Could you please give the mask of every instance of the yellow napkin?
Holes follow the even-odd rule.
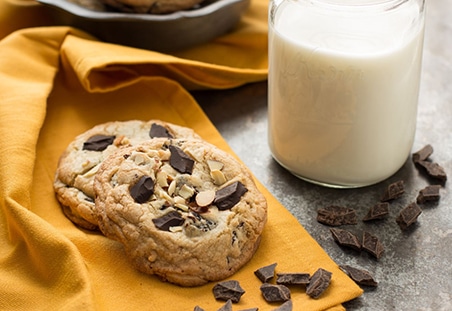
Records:
[[[79,229],[64,217],[52,189],[53,178],[59,156],[75,136],[97,124],[112,120],[147,119],[157,118],[192,128],[207,140],[225,150],[232,151],[186,89],[227,88],[266,79],[266,51],[261,48],[266,45],[266,4],[264,0],[253,0],[254,4],[237,31],[203,46],[173,55],[168,55],[99,42],[85,33],[66,27],[37,27],[15,31],[0,41],[0,310],[192,310],[196,304],[207,310],[216,310],[223,304],[212,297],[212,284],[194,288],[184,288],[161,282],[155,278],[135,271],[127,260],[121,246],[99,234]],[[253,259],[231,278],[239,280],[246,292],[234,310],[257,307],[261,310],[273,310],[278,304],[267,304],[259,292],[260,282],[252,272],[265,265],[278,262],[277,271],[313,273],[320,266],[334,273],[331,285],[320,299],[310,299],[301,288],[293,289],[294,310],[343,310],[341,303],[359,296],[363,291],[348,278],[299,224],[295,218],[258,183],[269,203],[269,220],[263,235],[262,243]],[[22,1],[2,0],[0,7],[0,29],[16,30],[23,27],[45,25],[40,6],[24,6]],[[4,26],[13,19],[7,12],[26,12],[29,19],[39,13],[35,19]],[[214,59],[210,51],[231,48],[228,60]],[[253,36],[253,31],[265,41],[250,43],[244,38]],[[247,54],[251,47],[255,48],[253,58]]]

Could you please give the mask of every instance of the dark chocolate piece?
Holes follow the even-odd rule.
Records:
[[[258,270],[254,271],[254,274],[264,283],[268,282],[272,279],[273,279],[275,271],[275,266],[276,268],[277,263],[275,263],[259,268]]]
[[[261,285],[260,289],[262,294],[264,298],[267,302],[284,302],[290,300],[290,292],[289,288],[284,285],[275,285],[273,284],[265,283]]]
[[[142,204],[149,200],[149,199],[154,192],[154,182],[151,177],[147,176],[142,176],[135,185],[132,186],[129,191],[131,195],[135,202]]]
[[[239,202],[243,194],[247,192],[247,189],[241,182],[237,181],[223,188],[216,191],[215,196],[214,203],[219,210],[225,210],[230,209]]]
[[[416,200],[416,202],[420,204],[433,201],[439,201],[440,199],[440,193],[439,191],[441,187],[440,185],[430,185],[420,190]]]
[[[106,149],[109,145],[113,144],[114,140],[117,137],[113,136],[99,135],[94,135],[84,142],[83,146],[83,150],[96,151],[102,151]]]
[[[335,241],[341,246],[350,248],[354,249],[358,251],[361,250],[361,244],[358,238],[352,233],[346,230],[341,229],[337,228],[330,228],[330,230]]]
[[[405,191],[404,183],[403,179],[398,181],[390,184],[387,188],[380,201],[382,202],[386,202],[394,200],[402,196]]]
[[[384,251],[384,247],[383,245],[377,237],[373,235],[368,232],[364,231],[363,234],[362,249],[372,255],[378,259],[381,258],[382,255]]]
[[[254,308],[242,309],[238,311],[256,311],[260,310],[256,307],[257,308]]]
[[[163,231],[169,231],[171,227],[180,226],[184,223],[184,219],[180,213],[176,211],[172,211],[167,214],[163,216],[152,220],[155,226],[159,229]]]
[[[309,283],[310,278],[310,274],[308,273],[277,273],[276,283],[278,284],[287,285],[305,285]]]
[[[195,306],[194,310],[192,311],[206,311],[204,309],[198,306]]]
[[[225,301],[230,300],[235,303],[239,302],[241,297],[245,292],[245,291],[240,285],[238,281],[234,280],[227,280],[229,281],[225,281],[217,283],[213,288],[213,292],[215,299],[219,300],[223,300]]]
[[[433,147],[429,144],[428,144],[418,151],[412,154],[412,160],[415,164],[416,163],[420,161],[424,161],[428,159],[429,157],[433,152]]]
[[[353,281],[359,285],[362,285],[376,287],[378,284],[374,279],[372,275],[367,271],[363,269],[360,269],[352,267],[348,265],[340,265],[340,267]]]
[[[420,161],[416,163],[418,164],[424,168],[426,173],[431,177],[435,179],[437,179],[443,182],[447,181],[447,175],[445,171],[442,166],[441,167],[438,163],[426,161]]]
[[[332,226],[348,225],[352,225],[357,224],[357,220],[356,211],[350,208],[338,206],[329,206],[318,210],[317,215],[317,221],[324,224]]]
[[[363,221],[369,221],[373,220],[382,219],[386,217],[389,213],[389,203],[387,202],[380,202],[371,207],[363,219]]]
[[[162,137],[163,138],[173,138],[173,136],[169,133],[168,129],[161,125],[154,123],[151,126],[149,133],[150,138]]]
[[[292,300],[289,300],[285,302],[278,307],[272,310],[273,311],[292,311],[293,309],[293,305]]]
[[[413,202],[401,210],[399,214],[396,219],[396,221],[401,229],[404,230],[417,221],[417,219],[422,212],[421,208],[414,202]]]
[[[171,145],[170,144],[169,149],[171,153],[170,158],[170,165],[179,172],[183,174],[186,173],[191,174],[193,169],[194,164],[194,160],[189,156],[181,149],[178,147]]]
[[[309,283],[306,288],[306,294],[315,299],[322,295],[322,294],[328,287],[330,283],[332,275],[332,273],[328,271],[321,268],[319,268],[312,276]]]
[[[225,304],[218,309],[217,311],[232,311],[232,302],[229,298],[229,300],[227,300]]]

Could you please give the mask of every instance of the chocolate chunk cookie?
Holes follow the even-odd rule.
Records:
[[[181,137],[200,138],[193,130],[158,120],[142,121],[132,120],[112,122],[98,125],[76,137],[69,145],[60,157],[54,180],[54,188],[57,198],[62,205],[64,214],[74,223],[85,229],[92,230],[97,230],[97,219],[95,215],[94,191],[93,187],[94,177],[101,163],[106,157],[120,148],[133,145],[158,137],[165,137],[172,138]]]
[[[194,7],[195,5],[199,4],[204,0],[99,0],[104,4],[118,11],[128,13],[153,14],[165,14],[172,13],[177,11],[190,9]]]
[[[97,209],[99,216],[99,227],[106,236],[122,243],[128,256],[136,268],[144,273],[157,275],[162,280],[185,286],[198,286],[208,282],[221,280],[230,276],[251,259],[258,246],[263,229],[267,219],[267,204],[265,198],[258,190],[247,168],[226,152],[202,140],[186,139],[154,139],[148,142],[118,151],[103,162],[95,179],[94,185]]]

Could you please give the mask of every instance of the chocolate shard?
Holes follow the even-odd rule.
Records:
[[[273,279],[275,272],[275,268],[277,264],[278,263],[274,263],[260,268],[254,271],[254,274],[264,283],[268,282],[272,279]]]
[[[399,226],[402,230],[405,230],[414,223],[416,222],[419,216],[422,212],[421,208],[414,202],[413,202],[401,210],[399,214],[396,219],[396,221]]]
[[[310,278],[310,274],[308,273],[277,273],[276,284],[289,285],[307,285],[309,282]]]
[[[225,304],[218,309],[217,311],[232,311],[232,302],[230,298],[229,300],[227,300]]]
[[[169,149],[171,154],[170,155],[170,164],[174,169],[183,174],[185,173],[190,174],[192,173],[193,168],[194,164],[194,160],[181,149],[180,148],[170,144]]]
[[[240,285],[238,281],[234,280],[227,280],[229,281],[225,281],[217,283],[213,288],[213,292],[215,299],[227,301],[230,300],[235,303],[239,302],[241,297],[245,292],[245,291]]]
[[[277,285],[266,283],[265,283],[261,285],[260,289],[262,294],[264,298],[267,302],[284,302],[290,300],[291,296],[289,288],[284,285]]]
[[[170,231],[170,227],[180,226],[184,223],[184,219],[180,213],[176,211],[172,211],[167,214],[163,216],[152,220],[154,224],[159,230],[166,231]]]
[[[427,175],[431,177],[432,178],[437,179],[443,182],[447,182],[447,175],[443,167],[439,165],[439,164],[435,162],[424,161],[420,161],[416,163],[424,168]]]
[[[355,268],[348,265],[340,265],[339,267],[356,283],[359,285],[362,285],[376,287],[378,284],[374,279],[370,272],[367,271],[367,270]]]
[[[215,196],[214,203],[219,210],[225,210],[230,209],[238,203],[243,195],[248,191],[247,189],[241,182],[237,181],[223,188],[216,191]]]
[[[341,246],[351,248],[358,251],[361,250],[361,244],[357,236],[350,232],[349,231],[337,228],[330,228],[330,230],[335,241]]]
[[[102,151],[106,149],[109,145],[113,144],[115,137],[116,136],[99,135],[94,135],[84,142],[82,150],[97,151]]]
[[[415,164],[416,163],[420,161],[424,161],[428,159],[433,152],[433,147],[429,144],[423,147],[423,148],[412,154],[412,160]]]
[[[204,309],[198,306],[195,306],[194,310],[192,311],[206,311]]]
[[[440,200],[440,191],[439,191],[441,187],[440,185],[430,185],[420,190],[416,199],[417,204],[422,204],[428,202],[435,202]]]
[[[256,311],[260,310],[256,307],[257,308],[254,308],[242,309],[238,311]]]
[[[272,310],[273,311],[292,311],[293,309],[293,305],[292,300],[289,300],[285,302],[278,307]]]
[[[168,130],[168,129],[163,126],[156,123],[153,123],[151,126],[149,133],[150,138],[154,138],[158,137],[165,138],[173,138],[173,137]]]
[[[386,202],[394,200],[402,196],[405,191],[404,180],[400,180],[398,181],[390,184],[383,195],[380,200],[382,202]]]
[[[309,283],[306,288],[306,294],[313,298],[317,299],[317,298],[321,296],[323,292],[327,289],[330,283],[332,275],[332,273],[324,269],[320,268],[312,275],[312,276]]]
[[[387,202],[379,202],[370,208],[367,213],[363,219],[363,221],[369,221],[386,218],[385,217],[389,214],[389,203]]]
[[[363,234],[362,249],[372,255],[378,259],[381,258],[382,255],[384,251],[384,247],[383,245],[377,237],[366,231],[364,231]]]
[[[134,201],[141,204],[147,202],[151,196],[154,192],[154,182],[150,176],[142,176],[135,185],[132,186],[129,191]]]
[[[317,213],[317,221],[324,224],[332,226],[348,225],[352,225],[357,224],[357,218],[356,211],[350,208],[338,206],[327,206],[329,207],[319,209]]]

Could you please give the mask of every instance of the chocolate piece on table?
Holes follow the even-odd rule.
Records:
[[[386,217],[389,213],[389,203],[387,202],[380,202],[371,207],[363,219],[363,221],[369,221],[373,220],[382,219]]]
[[[292,311],[293,309],[293,305],[292,300],[289,300],[285,302],[278,307],[274,309],[271,310],[273,311]]]
[[[428,144],[418,151],[412,154],[412,160],[415,164],[416,163],[420,161],[423,161],[429,158],[429,157],[433,152],[433,147],[429,144]]]
[[[256,307],[257,308],[252,308],[237,310],[240,311],[256,311],[260,310]]]
[[[364,231],[363,234],[362,249],[372,255],[378,259],[381,258],[382,255],[384,251],[384,247],[383,245],[377,237],[373,235],[368,232]]]
[[[235,303],[239,302],[241,297],[245,292],[245,291],[240,285],[238,281],[234,280],[227,280],[229,281],[225,281],[217,283],[213,288],[213,292],[215,299],[219,300],[223,300],[225,301],[230,300]]]
[[[260,268],[254,271],[254,274],[258,277],[261,282],[265,283],[270,281],[274,276],[275,270],[277,263],[273,263],[273,264],[268,265]]]
[[[319,268],[312,276],[309,283],[306,288],[306,294],[315,299],[321,296],[323,292],[327,289],[330,283],[332,275],[332,273],[328,271],[321,268]]]
[[[135,185],[132,186],[129,191],[131,195],[135,202],[142,204],[149,200],[149,199],[154,192],[154,182],[150,176],[142,176]]]
[[[305,285],[309,283],[310,278],[310,274],[308,273],[277,273],[276,283],[278,284],[287,285]]]
[[[170,153],[170,164],[174,169],[183,174],[186,173],[191,174],[193,169],[194,164],[194,160],[189,156],[181,149],[178,147],[171,145],[169,147]]]
[[[217,311],[232,311],[232,302],[230,298],[229,300],[227,300],[225,304],[218,309]]]
[[[153,219],[152,220],[155,226],[159,229],[163,231],[170,231],[171,226],[172,227],[181,226],[184,222],[185,221],[181,214],[176,211],[172,211],[167,214],[161,217]]]
[[[398,216],[397,215],[396,221],[400,228],[403,230],[407,229],[408,227],[417,221],[417,219],[422,212],[421,208],[414,202],[413,202],[401,210]]]
[[[219,210],[223,210],[230,209],[239,202],[243,194],[245,194],[248,190],[241,182],[237,181],[223,188],[216,191],[215,196],[214,203]]]
[[[420,204],[427,202],[434,201],[439,201],[440,197],[440,193],[439,191],[441,187],[440,185],[430,185],[420,190],[416,199],[416,202]]]
[[[359,285],[362,285],[376,287],[378,284],[374,279],[372,275],[367,271],[363,269],[360,269],[352,267],[348,265],[340,265],[340,267],[353,281]]]
[[[113,144],[115,137],[116,136],[99,135],[94,135],[84,142],[82,150],[97,151],[102,151],[106,149],[109,145]]]
[[[350,208],[338,206],[327,206],[329,207],[319,209],[317,213],[317,221],[324,224],[332,226],[348,225],[352,225],[357,224],[357,220],[356,211]]]
[[[417,162],[417,164],[423,167],[428,175],[429,176],[435,179],[441,180],[443,182],[447,181],[447,175],[445,171],[442,166],[441,167],[438,163],[426,161],[421,161]]]
[[[169,133],[168,129],[161,125],[154,123],[151,126],[149,133],[150,138],[162,137],[163,138],[173,138],[173,136]]]
[[[337,228],[330,228],[330,230],[335,241],[341,246],[351,248],[357,250],[361,250],[361,244],[358,238],[352,233],[346,230],[341,229]]]
[[[194,310],[192,311],[206,311],[204,309],[198,306],[195,306]]]
[[[405,191],[404,183],[403,179],[398,181],[390,184],[383,195],[380,200],[381,202],[385,202],[394,200],[402,196]]]
[[[265,283],[261,285],[260,289],[262,294],[264,298],[267,302],[279,302],[288,301],[291,297],[289,288],[284,285],[275,285],[267,283]]]

